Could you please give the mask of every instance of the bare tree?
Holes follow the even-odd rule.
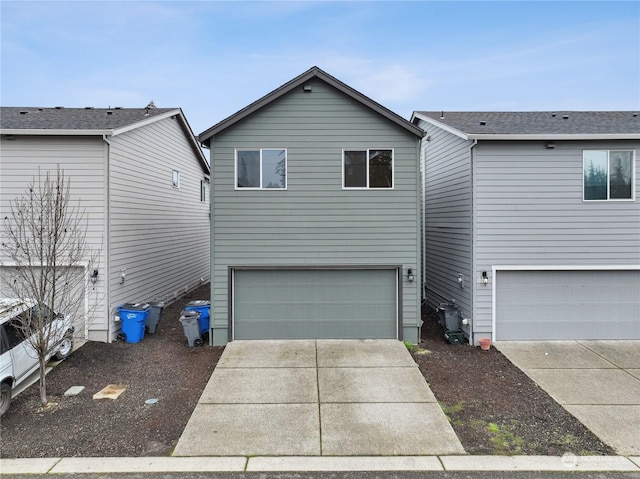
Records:
[[[96,267],[99,254],[87,241],[87,225],[83,209],[70,201],[70,180],[65,178],[63,171],[58,168],[57,173],[39,173],[24,193],[11,202],[9,215],[4,218],[3,256],[12,263],[2,269],[2,280],[20,301],[30,306],[29,313],[20,315],[14,322],[15,327],[37,355],[40,366],[39,390],[42,404],[47,405],[45,370],[46,362],[64,340],[68,342],[67,331],[50,326],[55,313],[76,317],[84,305],[84,293],[89,277],[87,273]]]

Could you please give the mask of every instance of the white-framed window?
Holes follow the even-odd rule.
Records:
[[[343,151],[343,189],[393,189],[394,185],[394,163],[393,159],[394,155],[393,149],[383,148],[357,149],[345,148]]]
[[[235,189],[287,189],[287,150],[283,148],[261,148],[259,149],[235,149]]]
[[[583,150],[583,201],[630,200],[634,200],[634,150]]]
[[[180,172],[176,170],[173,170],[172,173],[172,183],[174,188],[180,188]]]
[[[200,185],[200,201],[202,202],[206,202],[207,196],[206,186],[206,182],[205,180],[201,180]]]

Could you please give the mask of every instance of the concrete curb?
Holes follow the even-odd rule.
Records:
[[[227,457],[105,457],[35,458],[0,459],[0,475],[17,474],[44,474],[51,475],[68,473],[141,473],[178,472],[243,472],[362,471],[555,471],[640,472],[640,456],[578,456],[566,454],[562,456],[362,456],[349,457],[341,456]]]

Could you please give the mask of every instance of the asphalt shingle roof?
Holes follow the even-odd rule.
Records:
[[[26,107],[0,107],[0,129],[40,129],[63,130],[106,130],[119,128],[136,123],[179,108],[155,108],[151,109],[141,108],[48,108]]]
[[[639,112],[629,111],[576,111],[534,112],[451,112],[417,111],[416,113],[430,118],[467,134],[510,134],[519,135],[536,134],[540,135],[603,134],[640,134],[640,121]]]

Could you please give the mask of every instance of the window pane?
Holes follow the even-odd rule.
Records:
[[[286,150],[262,150],[262,188],[286,188]]]
[[[367,187],[366,176],[366,151],[344,151],[344,187],[350,188]]]
[[[609,167],[610,199],[632,199],[632,152],[628,151],[611,151],[609,155]]]
[[[369,157],[369,184],[370,188],[392,188],[393,186],[392,150],[370,150]]]
[[[584,190],[584,200],[607,200],[607,151],[584,151],[583,156]]]
[[[237,187],[241,188],[243,187],[260,188],[260,151],[237,151]]]

